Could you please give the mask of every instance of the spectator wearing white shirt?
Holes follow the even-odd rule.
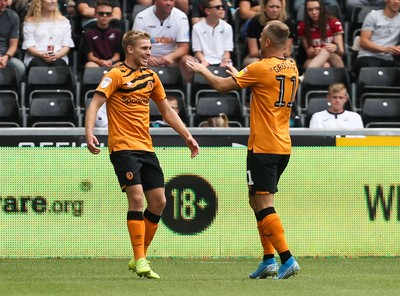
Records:
[[[313,114],[310,123],[310,128],[333,129],[349,129],[362,128],[364,127],[361,116],[358,113],[346,110],[345,111],[345,106],[348,100],[348,96],[346,88],[343,83],[332,83],[329,87],[327,98],[328,104],[329,105],[328,109],[323,111],[317,112]]]
[[[189,55],[190,33],[188,17],[184,12],[174,7],[174,0],[154,0],[154,5],[138,13],[133,24],[133,29],[136,30],[146,32],[151,36],[152,52],[148,62],[148,67],[171,66],[179,66],[186,81],[189,82],[188,77],[190,74],[189,68],[185,66],[187,60],[195,60]]]
[[[359,41],[360,41],[360,48],[356,59],[354,62],[354,66],[353,70],[357,77],[362,67],[400,67],[400,45],[398,45],[400,40],[400,13],[399,15],[400,5],[399,0],[386,0],[386,5],[384,9],[376,10],[372,10],[365,18],[362,25]]]
[[[196,59],[207,67],[212,65],[224,67],[226,64],[231,63],[231,53],[233,50],[233,33],[232,26],[223,20],[225,13],[224,6],[221,0],[201,0],[204,1],[206,18],[201,20],[193,26],[192,33],[192,49]]]
[[[23,38],[22,49],[25,50],[24,63],[29,68],[35,66],[68,66],[68,54],[71,48],[75,47],[71,35],[71,25],[68,19],[61,14],[57,6],[57,3],[52,0],[32,0],[23,25]]]
[[[225,13],[224,6],[221,0],[209,0],[211,1],[203,0],[209,3],[205,9],[206,17],[194,25],[192,31],[192,49],[197,59],[206,66],[213,65],[225,66],[230,60],[234,45],[233,44],[233,33],[232,26],[223,20]]]

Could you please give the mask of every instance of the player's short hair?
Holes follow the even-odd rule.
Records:
[[[123,36],[122,41],[123,50],[124,49],[125,51],[128,46],[132,46],[133,47],[136,43],[136,41],[142,39],[146,39],[150,40],[150,35],[146,32],[144,32],[136,30],[129,30],[131,31],[127,31]]]
[[[278,20],[272,20],[266,23],[267,30],[264,30],[267,38],[271,40],[272,43],[278,46],[283,46],[285,45],[290,33],[290,30],[288,26],[284,23]]]
[[[332,83],[331,85],[330,83],[328,90],[329,94],[340,92],[340,91],[345,90],[346,94],[347,92],[346,86],[342,83]]]

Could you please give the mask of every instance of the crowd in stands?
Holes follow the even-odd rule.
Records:
[[[171,0],[0,0],[0,68],[14,68],[18,83],[25,87],[29,85],[28,76],[33,66],[69,67],[76,85],[73,95],[76,113],[83,118],[87,97],[83,88],[83,74],[86,68],[100,68],[106,70],[124,60],[121,42],[124,32],[131,29],[149,32],[152,39],[152,55],[147,65],[152,68],[178,67],[182,75],[182,84],[171,87],[183,95],[188,126],[192,126],[199,98],[195,84],[196,77],[186,65],[186,61],[197,61],[209,67],[222,68],[228,63],[240,69],[259,59],[259,35],[268,20],[280,20],[289,26],[291,34],[286,47],[285,55],[296,60],[300,73],[300,83],[307,77],[307,68],[342,68],[347,72],[349,79],[345,85],[347,106],[361,116],[363,99],[358,91],[360,70],[365,67],[396,68],[400,73],[400,1],[395,0]],[[293,113],[293,126],[310,126],[304,119],[310,102],[305,100],[306,94],[300,85]],[[244,91],[239,94],[230,94],[234,97],[238,96],[243,119],[240,124],[246,126],[251,93]],[[29,91],[20,89],[17,93],[20,108],[29,115],[30,100]],[[325,109],[329,113],[332,108],[329,86],[343,81],[329,81],[320,96],[328,98],[318,111]],[[205,96],[223,99],[223,95],[210,91]],[[215,118],[220,118],[224,110],[216,110]],[[392,86],[400,88],[400,80]],[[388,91],[394,99],[395,91]],[[74,125],[82,126],[82,119]],[[26,126],[26,122],[20,122],[18,126]],[[1,85],[1,91],[8,88]],[[360,13],[364,13],[360,22]],[[223,114],[229,118],[231,114]]]

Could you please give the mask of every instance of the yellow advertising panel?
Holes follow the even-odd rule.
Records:
[[[0,163],[0,258],[36,258],[59,257],[127,258],[132,255],[126,224],[127,203],[125,194],[121,192],[105,147],[100,155],[92,155],[84,148],[0,148],[2,159]],[[400,209],[400,147],[294,147],[289,165],[281,179],[276,197],[276,210],[282,219],[291,251],[297,256],[365,256],[400,255],[399,233]],[[147,256],[166,257],[218,257],[261,256],[262,252],[258,237],[255,218],[248,205],[245,162],[246,147],[204,147],[198,157],[191,159],[188,149],[183,147],[157,147],[156,151],[165,173],[167,204],[159,229]]]

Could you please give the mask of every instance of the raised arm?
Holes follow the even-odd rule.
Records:
[[[215,75],[209,71],[207,67],[202,64],[197,62],[187,61],[186,65],[191,68],[194,72],[202,74],[212,88],[222,93],[240,89],[239,85],[235,81],[232,77],[222,77]],[[227,72],[232,75],[235,75],[238,71],[233,67],[227,64]]]

